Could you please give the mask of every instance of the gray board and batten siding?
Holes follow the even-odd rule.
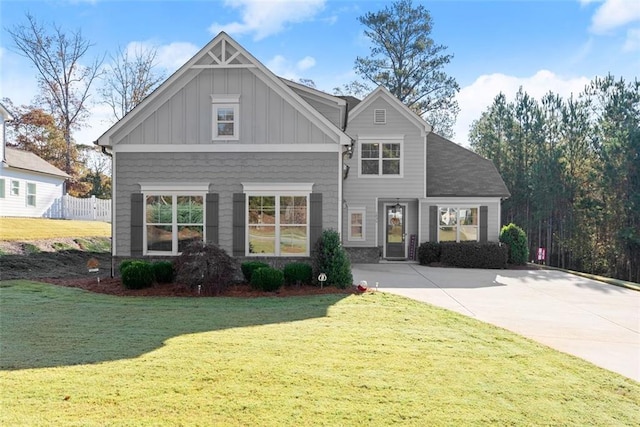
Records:
[[[209,183],[209,193],[218,194],[218,244],[230,254],[233,250],[233,195],[243,192],[242,182],[279,183],[306,182],[313,183],[312,192],[322,194],[322,223],[325,228],[338,229],[338,153],[198,153],[116,153],[115,172],[118,178],[115,194],[116,217],[115,256],[131,256],[131,194],[140,193],[140,182],[166,183],[167,185],[185,183]]]
[[[239,131],[240,139],[235,143],[250,144],[271,144],[294,143],[298,144],[319,143],[337,143],[333,138],[313,123],[272,88],[267,85],[249,69],[205,69],[191,70],[167,87],[165,91],[145,105],[131,120],[115,132],[111,138],[112,143],[120,145],[137,144],[212,144],[212,96],[219,95],[239,94]]]

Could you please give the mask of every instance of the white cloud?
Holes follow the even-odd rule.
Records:
[[[624,45],[623,50],[627,52],[636,51],[640,50],[640,28],[636,28],[627,30],[627,37]]]
[[[302,78],[307,78],[305,76],[300,73],[310,69],[315,66],[316,62],[315,57],[307,56],[295,62],[288,59],[281,55],[277,55],[265,64],[267,68],[271,70],[275,74],[286,79],[296,81]]]
[[[590,82],[591,78],[583,77],[565,78],[547,70],[541,70],[529,77],[519,77],[500,74],[483,75],[477,78],[472,84],[461,89],[456,98],[460,107],[460,112],[454,129],[455,133],[454,141],[467,146],[469,129],[473,121],[479,119],[482,112],[486,110],[500,92],[504,93],[508,101],[512,101],[515,95],[520,87],[531,96],[539,100],[550,91],[566,99],[572,94],[576,95],[583,91],[586,85]]]
[[[302,71],[306,70],[315,66],[316,62],[315,58],[314,58],[310,56],[306,56],[306,57],[299,61],[298,61],[296,65],[298,69]]]
[[[253,33],[255,41],[263,39],[270,35],[278,33],[284,29],[287,23],[298,23],[308,21],[324,8],[325,0],[226,0],[225,5],[241,10],[242,22],[234,22],[226,24],[214,23],[209,27],[209,31],[214,35],[222,31],[235,35]]]
[[[610,31],[636,21],[640,21],[640,0],[606,0],[597,10],[592,18],[591,31],[597,34],[604,34]]]
[[[166,45],[162,45],[158,47],[158,54],[157,56],[158,66],[162,67],[171,72],[175,71],[189,60],[198,52],[199,48],[192,43],[182,42],[176,42]]]

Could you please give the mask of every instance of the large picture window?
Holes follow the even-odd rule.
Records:
[[[248,242],[247,255],[264,256],[308,256],[310,252],[309,243],[309,195],[311,191],[311,185],[303,184],[245,184],[245,192],[247,196],[247,236]]]
[[[402,176],[402,144],[400,139],[382,140],[372,140],[368,138],[360,141],[360,176],[375,176],[394,177]]]
[[[145,242],[146,253],[168,254],[177,255],[191,242],[204,240],[204,195],[158,194],[145,194]]]
[[[479,211],[478,207],[439,207],[438,212],[438,241],[479,241],[479,219],[478,215]]]

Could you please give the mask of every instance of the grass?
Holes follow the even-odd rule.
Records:
[[[66,238],[99,237],[111,237],[111,225],[108,223],[96,221],[62,220],[39,218],[30,218],[0,217],[0,240],[7,241],[24,241],[44,239]]]
[[[329,295],[309,297],[237,299],[225,298],[121,298],[24,281],[3,282],[0,288],[0,312],[2,317],[0,363],[0,425],[120,425],[223,425],[227,426],[350,425],[640,425],[640,384],[533,342],[509,332],[442,309],[384,293],[367,293],[359,296]]]

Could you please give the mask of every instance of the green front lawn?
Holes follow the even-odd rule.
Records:
[[[44,239],[67,238],[92,237],[111,237],[111,224],[105,222],[95,221],[64,220],[40,218],[32,218],[0,217],[0,240],[7,241],[24,241]]]
[[[384,293],[278,298],[121,298],[24,281],[0,283],[1,346],[0,351],[0,425],[85,425],[222,425],[226,426],[375,425],[640,425],[640,384],[506,331],[445,310]]]

